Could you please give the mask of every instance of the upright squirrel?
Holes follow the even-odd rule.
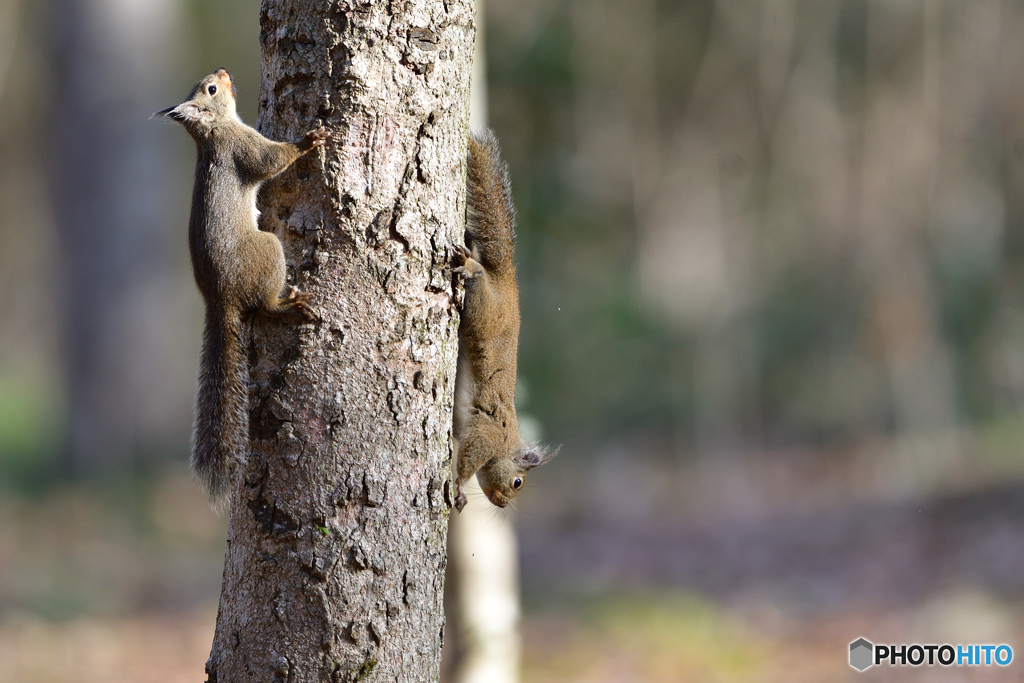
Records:
[[[323,144],[328,135],[322,127],[309,132],[297,143],[273,142],[242,122],[236,112],[236,94],[228,71],[220,69],[197,83],[185,102],[156,113],[181,123],[195,141],[198,155],[189,226],[189,245],[195,280],[204,299],[206,310],[192,441],[191,469],[212,500],[219,501],[226,495],[231,468],[246,457],[248,438],[248,369],[243,320],[247,314],[257,310],[272,314],[295,312],[313,318],[305,296],[292,286],[285,292],[286,265],[281,242],[276,235],[258,230],[256,200],[260,184],[285,170],[300,156]]]
[[[515,215],[507,167],[501,159],[498,143],[493,133],[487,131],[470,137],[468,157],[466,246],[457,248],[452,271],[464,277],[465,296],[460,325],[460,336],[453,431],[458,449],[455,506],[460,512],[467,501],[462,484],[475,474],[487,498],[497,507],[506,507],[522,487],[527,472],[551,459],[555,452],[534,443],[524,443],[520,437],[514,401],[517,372],[517,353],[520,322],[515,262]]]

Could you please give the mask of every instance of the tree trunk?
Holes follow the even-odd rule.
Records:
[[[259,129],[273,139],[293,139],[322,122],[333,134],[324,152],[305,158],[262,191],[263,227],[282,236],[293,282],[309,294],[323,321],[312,325],[260,318],[253,322],[250,457],[234,477],[223,587],[208,675],[211,682],[430,681],[438,677],[443,623],[442,600],[447,518],[450,506],[451,425],[458,323],[448,262],[452,245],[462,240],[469,81],[474,30],[471,0],[411,0],[402,4],[313,0],[264,0],[261,10],[263,65]]]

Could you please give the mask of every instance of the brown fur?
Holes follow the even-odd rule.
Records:
[[[206,304],[206,318],[200,362],[191,455],[191,469],[213,501],[220,501],[226,495],[231,468],[246,457],[248,438],[248,367],[245,352],[243,317],[254,310],[278,315],[293,311],[312,316],[304,296],[293,287],[285,294],[286,265],[280,240],[272,233],[258,231],[256,197],[260,184],[283,171],[301,155],[324,143],[327,133],[321,128],[310,132],[298,143],[273,142],[241,122],[236,113],[234,86],[227,71],[221,69],[198,82],[185,102],[157,113],[182,123],[197,145],[197,161],[189,227],[189,245],[195,280]]]
[[[497,139],[489,131],[470,138],[468,159],[466,247],[457,252],[453,271],[465,277],[465,302],[460,324],[459,365],[456,380],[456,403],[453,431],[458,446],[455,508],[461,510],[467,501],[461,484],[475,474],[485,494],[494,505],[505,507],[520,490],[528,470],[550,460],[553,453],[539,445],[521,442],[514,401],[516,380],[518,340],[520,323],[515,263],[515,216],[507,168],[501,159]]]

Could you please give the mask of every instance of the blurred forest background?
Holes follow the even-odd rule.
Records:
[[[527,429],[563,446],[560,458],[530,478],[515,517],[495,513],[494,523],[518,527],[525,598],[524,655],[526,681],[846,681],[846,645],[861,635],[875,642],[1007,642],[1024,653],[1024,16],[1024,2],[996,0],[487,0],[489,113],[510,165],[520,218],[519,257],[523,315],[519,400]],[[260,80],[257,0],[0,0],[0,280],[0,554],[0,681],[199,681],[212,634],[225,531],[184,472],[202,313],[187,261],[186,230],[194,148],[180,130],[146,117],[182,99],[196,79],[223,65],[235,75],[243,120],[254,122]],[[1018,680],[1010,669],[957,672],[990,680]]]

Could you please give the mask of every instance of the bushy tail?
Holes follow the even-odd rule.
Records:
[[[467,228],[472,246],[477,252],[482,265],[491,273],[514,268],[515,236],[515,214],[508,170],[500,155],[498,142],[492,131],[488,130],[471,135],[469,141],[467,191]]]
[[[230,308],[213,308],[208,306],[200,360],[190,463],[193,475],[197,478],[214,504],[222,503],[228,491],[230,470],[236,462],[245,459],[248,437],[248,364],[244,354],[243,327],[239,312]]]

